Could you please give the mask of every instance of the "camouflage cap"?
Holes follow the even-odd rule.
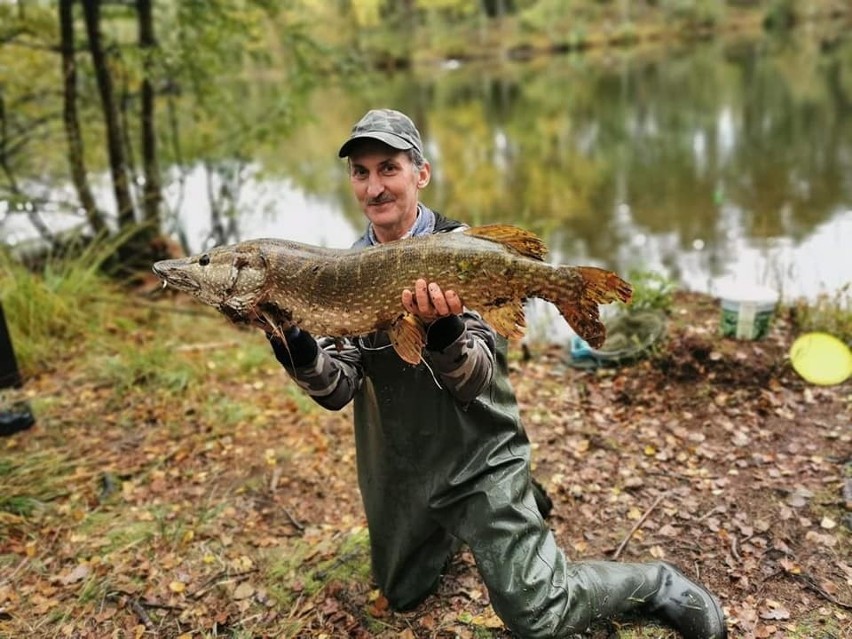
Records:
[[[375,109],[367,112],[353,128],[349,139],[343,144],[338,153],[339,157],[347,157],[351,152],[356,142],[362,139],[376,139],[396,149],[403,150],[414,148],[423,155],[421,138],[419,132],[411,119],[401,112],[390,109]]]

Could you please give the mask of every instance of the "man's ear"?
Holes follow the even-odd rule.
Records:
[[[418,176],[417,187],[420,189],[425,188],[429,184],[431,177],[431,166],[428,161],[424,163],[424,165],[419,171]]]

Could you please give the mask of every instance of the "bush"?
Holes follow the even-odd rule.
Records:
[[[657,310],[669,313],[673,305],[673,295],[677,287],[674,281],[659,272],[631,270],[628,274],[627,280],[633,287],[633,296],[630,307],[635,310]]]

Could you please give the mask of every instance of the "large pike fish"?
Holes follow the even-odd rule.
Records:
[[[217,248],[192,257],[159,261],[152,268],[165,284],[185,292],[214,307],[235,322],[262,322],[274,328],[296,324],[314,334],[341,338],[386,330],[398,355],[408,363],[419,364],[425,339],[424,325],[402,308],[401,292],[420,278],[435,282],[444,290],[456,290],[466,308],[476,311],[501,335],[511,338],[523,336],[525,324],[523,301],[534,296],[552,302],[575,332],[595,348],[604,342],[606,330],[599,317],[598,304],[630,300],[632,287],[614,273],[599,268],[552,265],[542,261],[547,249],[542,240],[528,231],[509,225],[486,225],[453,232],[408,238],[359,250],[322,248],[280,239],[255,239]]]

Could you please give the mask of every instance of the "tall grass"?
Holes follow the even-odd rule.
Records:
[[[25,377],[55,366],[57,359],[79,347],[102,321],[108,305],[123,304],[119,289],[103,274],[103,264],[113,256],[123,237],[91,243],[78,257],[68,259],[50,258],[40,271],[32,271],[19,262],[6,250],[0,249],[0,298],[13,340],[16,356]]]
[[[852,282],[849,282],[832,293],[824,293],[811,302],[803,300],[798,300],[791,304],[790,313],[794,328],[800,332],[826,332],[837,337],[846,343],[852,345]]]

